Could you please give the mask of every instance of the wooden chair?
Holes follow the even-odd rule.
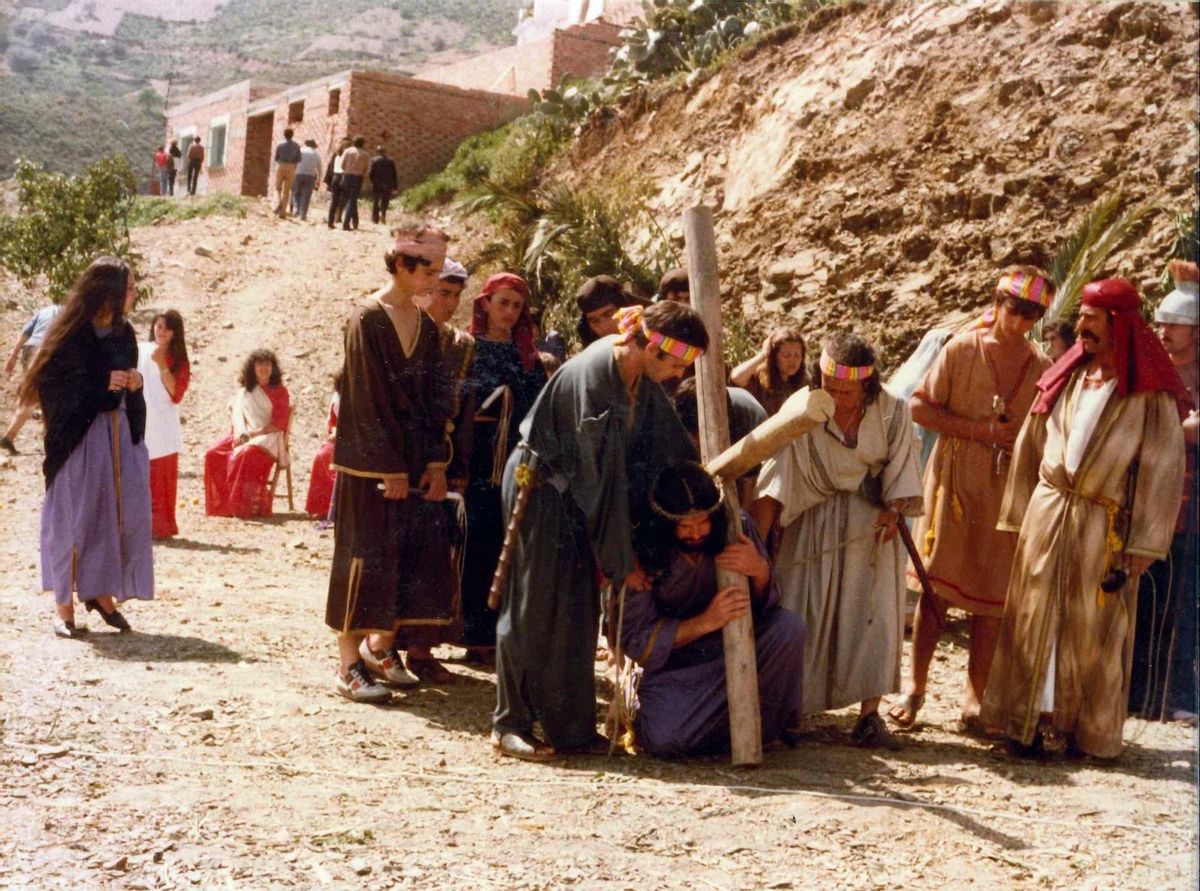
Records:
[[[270,491],[272,503],[278,498],[283,497],[277,494],[277,486],[281,470],[283,471],[286,477],[286,496],[289,512],[295,512],[294,503],[291,454],[290,453],[290,423],[288,428],[285,432],[285,451],[289,458],[287,466],[282,468],[277,461],[273,469],[270,484]]]

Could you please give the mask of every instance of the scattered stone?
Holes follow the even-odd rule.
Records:
[[[214,710],[210,707],[203,707],[194,709],[190,713],[191,717],[203,721],[212,720],[214,716]]]
[[[350,860],[349,864],[349,868],[353,871],[355,875],[363,876],[368,875],[372,872],[372,866],[366,861],[360,858],[355,858]]]
[[[202,245],[198,245],[195,249],[194,253],[199,256],[209,258],[213,258],[213,254],[212,250]]]
[[[106,865],[105,868],[112,871],[125,871],[128,866],[128,856],[123,856]]]

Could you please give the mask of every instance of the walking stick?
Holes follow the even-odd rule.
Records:
[[[491,610],[499,609],[502,603],[515,548],[517,536],[533,489],[538,460],[536,453],[526,447],[528,458],[518,466],[515,474],[518,490],[512,513],[506,529],[501,551],[487,599],[487,605]]]

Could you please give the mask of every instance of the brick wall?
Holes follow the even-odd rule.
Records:
[[[552,37],[550,85],[557,85],[565,74],[585,78],[602,75],[607,71],[610,63],[610,49],[620,45],[619,34],[621,27],[601,20],[584,25],[556,31]]]
[[[416,183],[447,165],[461,141],[469,136],[495,128],[525,112],[529,106],[524,98],[460,89],[448,85],[379,72],[356,72],[351,73],[348,126],[350,134],[364,136],[367,150],[372,153],[377,145],[383,145],[397,164],[401,189]]]
[[[166,138],[168,142],[184,130],[194,128],[206,152],[206,159],[201,171],[197,192],[222,191],[240,193],[243,177],[246,131],[246,112],[254,85],[249,81],[244,81],[168,109],[166,125]],[[225,161],[222,166],[211,166],[211,123],[227,115]],[[185,190],[181,188],[186,182],[186,147],[181,141],[180,146],[183,153],[176,185],[176,196]]]
[[[468,89],[476,89],[524,97],[530,89],[544,90],[557,84],[565,73],[580,77],[595,77],[603,74],[609,66],[609,48],[619,45],[619,26],[603,21],[598,21],[555,31],[550,38],[517,46],[504,48],[451,65],[422,70],[417,74],[421,79]]]
[[[326,164],[331,157],[338,141],[348,130],[351,72],[345,71],[282,91],[253,104],[249,113],[270,121],[269,136],[264,144],[247,145],[247,162],[250,173],[243,182],[243,195],[274,195],[274,146],[283,140],[283,130],[289,127],[295,132],[293,138],[301,145],[310,138],[316,142],[322,161],[322,176]],[[331,100],[334,90],[337,94],[336,103]],[[292,120],[298,113],[300,120]]]
[[[347,71],[253,100],[249,81],[238,84],[168,111],[168,133],[195,125],[206,146],[211,120],[228,114],[226,161],[222,167],[204,170],[198,191],[221,191],[254,196],[273,196],[274,178],[273,147],[283,139],[283,129],[292,127],[296,141],[316,140],[323,166],[328,163],[342,135],[364,136],[369,153],[382,144],[397,163],[401,188],[417,183],[446,165],[464,138],[499,126],[527,111],[528,102],[522,97],[464,89],[383,72]],[[337,110],[331,110],[332,90],[338,90]]]

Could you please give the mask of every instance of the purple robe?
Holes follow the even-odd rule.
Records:
[[[678,648],[673,645],[681,621],[702,614],[718,591],[714,557],[695,554],[694,562],[677,551],[669,569],[657,579],[652,592],[627,592],[621,639],[625,654],[642,666],[644,673],[638,691],[639,708],[633,725],[639,746],[657,757],[679,757],[729,751],[730,737],[722,631],[712,632]],[[773,568],[766,596],[753,602],[753,611],[763,740],[774,741],[799,713],[805,633],[803,618],[778,605],[779,593]],[[765,549],[747,518],[743,518],[744,530],[765,557]]]
[[[144,442],[133,443],[124,400],[117,410],[97,413],[84,436],[54,476],[47,489],[41,519],[42,590],[53,591],[57,605],[69,605],[74,590],[82,602],[110,594],[119,602],[132,598],[152,600],[154,587],[148,450]]]

